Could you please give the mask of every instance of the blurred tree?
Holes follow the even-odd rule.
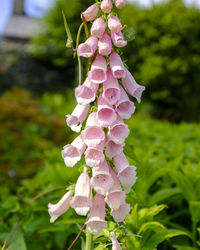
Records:
[[[172,121],[178,121],[182,120],[191,121],[200,121],[200,46],[199,42],[200,34],[200,10],[198,9],[185,7],[182,1],[168,1],[168,2],[153,6],[152,9],[138,10],[133,6],[123,9],[121,16],[123,20],[129,26],[133,26],[136,37],[135,41],[129,43],[125,50],[126,57],[128,54],[130,68],[138,82],[147,86],[146,96],[153,106],[153,114],[161,118],[166,118]]]
[[[81,0],[83,1],[75,0],[74,1],[68,0],[56,0],[54,8],[50,9],[49,11],[41,22],[41,29],[36,36],[32,38],[32,45],[33,43],[32,51],[32,55],[42,60],[47,62],[51,62],[53,65],[66,68],[67,72],[69,72],[69,76],[73,75],[72,79],[68,78],[69,85],[71,85],[70,80],[71,82],[74,80],[76,71],[76,61],[72,62],[72,50],[65,48],[66,38],[66,34],[63,22],[62,11],[63,10],[65,14],[74,40],[75,40],[77,31],[81,23],[80,14],[85,9],[92,3],[88,0]]]

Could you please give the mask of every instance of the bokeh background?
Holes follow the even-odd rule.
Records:
[[[79,168],[66,169],[60,153],[63,146],[71,142],[76,135],[67,128],[65,121],[65,115],[71,112],[75,105],[73,88],[77,86],[78,80],[77,63],[71,50],[65,47],[66,39],[61,10],[65,12],[74,40],[81,21],[79,14],[94,2],[90,0],[14,0],[0,0],[0,165],[1,169],[0,180],[0,245],[2,249],[19,250],[42,250],[67,249],[79,231],[85,220],[79,217],[71,209],[54,224],[50,224],[46,206],[50,202],[57,202],[64,193],[67,186],[75,182],[79,174]],[[167,249],[190,250],[199,249],[200,245],[200,89],[200,2],[196,0],[180,0],[158,1],[139,0],[128,2],[128,6],[119,12],[120,20],[128,26],[123,32],[129,40],[128,46],[123,49],[123,58],[139,84],[146,85],[146,90],[134,116],[127,122],[131,131],[125,150],[131,164],[136,165],[138,170],[138,180],[127,198],[133,209],[131,216],[127,220],[127,228],[131,234],[138,234],[143,237],[131,236],[127,237],[128,249]],[[73,249],[81,249],[82,237],[75,244]],[[102,239],[102,244],[98,249],[107,249]],[[87,61],[83,59],[83,71]],[[85,40],[84,33],[81,39]],[[106,237],[105,231],[102,237]]]

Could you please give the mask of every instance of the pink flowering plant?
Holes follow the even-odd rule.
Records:
[[[126,203],[126,195],[129,193],[137,178],[136,173],[136,167],[130,165],[123,151],[125,144],[125,140],[129,134],[129,129],[123,120],[130,119],[135,110],[135,103],[129,99],[129,95],[135,98],[136,102],[140,102],[142,93],[146,88],[138,84],[124,64],[121,55],[120,48],[127,45],[123,32],[124,27],[121,23],[115,11],[124,7],[126,3],[125,0],[105,0],[98,1],[85,10],[81,15],[82,23],[79,29],[76,41],[76,48],[73,47],[73,40],[71,35],[64,15],[65,26],[68,36],[67,47],[72,47],[77,56],[79,65],[79,85],[75,90],[77,105],[71,114],[68,114],[66,121],[71,130],[77,133],[77,136],[72,143],[65,146],[62,151],[62,156],[65,163],[68,168],[73,167],[84,157],[85,163],[81,173],[75,185],[70,186],[67,192],[57,204],[49,204],[48,209],[51,218],[49,222],[54,222],[57,218],[67,211],[69,207],[73,208],[78,215],[86,217],[85,223],[82,228],[79,235],[84,231],[86,232],[86,249],[93,249],[94,244],[99,243],[98,238],[107,232],[107,244],[112,246],[113,250],[121,249],[125,241],[118,242],[118,232],[122,232],[125,236],[126,226],[124,223],[125,218],[129,213],[131,209],[130,204]],[[90,58],[89,68],[84,80],[82,82],[81,61],[80,57]],[[84,43],[79,44],[79,41],[82,28],[85,28],[86,39]],[[91,23],[90,33],[88,30],[88,23]],[[71,249],[77,238],[68,249]]]

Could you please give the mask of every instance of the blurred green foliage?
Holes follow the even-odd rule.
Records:
[[[200,121],[200,115],[199,111],[200,107],[200,47],[199,43],[200,31],[200,10],[190,7],[185,7],[182,1],[171,1],[165,3],[154,5],[151,9],[139,10],[131,5],[123,9],[120,15],[122,19],[129,27],[133,27],[135,31],[135,40],[129,43],[125,50],[125,57],[128,58],[128,64],[138,82],[147,86],[146,97],[149,102],[153,105],[153,114],[160,118],[166,118],[172,121],[178,121],[182,120],[189,121]]]
[[[4,143],[0,143],[0,161],[1,169],[0,181],[8,181],[12,183],[20,180],[20,178],[24,178],[35,174],[40,168],[44,161],[44,152],[54,145],[54,147],[59,146],[64,144],[66,135],[70,138],[71,131],[65,126],[65,120],[58,117],[52,112],[50,115],[51,105],[47,109],[45,105],[47,101],[55,107],[61,103],[64,103],[64,97],[57,96],[51,97],[47,94],[43,95],[42,100],[33,99],[27,91],[21,89],[15,88],[10,91],[5,92],[3,96],[0,97],[0,104],[1,108],[0,117],[0,141]],[[67,114],[68,108],[65,104],[66,112]]]
[[[131,37],[127,47],[123,49],[124,53],[123,59],[129,59],[126,64],[130,66],[130,70],[139,83],[148,86],[143,99],[149,102],[151,106],[149,109],[154,116],[167,119],[175,122],[183,120],[188,121],[200,121],[200,102],[199,98],[200,92],[200,47],[199,43],[200,29],[200,9],[185,7],[181,0],[173,1],[168,1],[154,6],[150,9],[142,9],[130,4],[125,8],[119,11],[119,15],[123,23],[128,24],[128,29],[123,29],[127,36]],[[66,38],[61,11],[61,8],[65,14],[72,32],[73,39],[75,39],[78,28],[81,22],[80,18],[80,14],[91,2],[86,0],[73,2],[65,0],[58,0],[53,8],[42,21],[41,30],[32,40],[32,54],[38,58],[48,61],[57,66],[65,67],[68,74],[69,82],[73,82],[77,77],[77,65],[76,61],[72,62],[72,50],[65,48]],[[84,35],[81,40],[85,40]]]
[[[4,244],[7,239],[6,249],[16,250],[65,249],[71,244],[84,223],[85,218],[76,215],[72,208],[51,226],[46,206],[49,202],[56,203],[65,192],[66,187],[76,182],[79,172],[78,166],[71,168],[66,168],[60,153],[63,145],[71,142],[76,133],[66,132],[66,128],[64,115],[72,111],[74,104],[74,99],[71,93],[67,95],[53,94],[46,94],[40,99],[35,100],[25,91],[15,89],[11,92],[8,92],[2,96],[0,101],[3,108],[1,112],[12,115],[12,117],[7,115],[1,116],[1,126],[5,131],[1,136],[1,140],[13,134],[13,140],[6,153],[12,155],[9,160],[17,158],[18,152],[14,143],[18,144],[23,155],[21,162],[19,175],[20,181],[13,178],[14,185],[8,185],[8,177],[6,173],[6,166],[1,161],[1,175],[5,175],[4,181],[0,188],[0,245]],[[161,249],[194,250],[200,248],[200,237],[199,233],[200,227],[200,197],[199,193],[200,183],[200,168],[199,159],[200,125],[182,123],[178,125],[171,124],[150,119],[144,114],[136,114],[128,123],[131,132],[125,148],[125,152],[131,164],[136,165],[138,179],[127,199],[132,209],[131,215],[126,217],[126,238],[122,225],[115,231],[124,248],[125,241],[129,249]],[[96,250],[112,248],[106,245],[109,241],[109,232],[118,227],[112,220],[108,228],[103,230],[102,234],[95,238],[95,246]],[[38,151],[40,155],[40,165],[34,167],[36,174],[31,178],[24,179],[24,173],[33,167],[34,154],[37,160]],[[28,162],[29,154],[24,147],[24,141],[32,141],[31,153],[32,157]],[[84,232],[72,249],[80,249],[84,244]],[[49,119],[63,120],[59,128],[53,127],[52,122],[43,122]],[[14,166],[20,161],[11,161],[9,165]],[[8,132],[3,125],[9,121]],[[30,130],[31,124],[39,128]],[[16,131],[24,137],[16,137]],[[40,147],[44,143],[46,149]],[[23,128],[17,124],[23,124]],[[47,134],[51,130],[51,135]]]

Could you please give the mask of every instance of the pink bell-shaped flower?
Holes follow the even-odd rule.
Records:
[[[108,26],[111,32],[115,32],[116,33],[121,31],[122,30],[122,26],[120,21],[117,16],[111,16],[110,18],[109,16],[108,22]]]
[[[111,214],[116,222],[123,222],[126,216],[130,211],[130,205],[126,203],[125,203],[121,205],[120,206],[117,210],[111,210]]]
[[[72,131],[76,132],[80,132],[82,125],[82,124],[86,118],[88,114],[89,109],[89,105],[83,105],[77,104],[77,105],[73,111],[71,115],[67,115],[67,119],[66,120],[67,124],[71,129]]]
[[[108,105],[106,101],[102,96],[102,94],[101,93],[98,99],[98,108],[97,115],[98,123],[99,123],[101,127],[107,127],[113,123],[116,120],[117,116],[115,112],[115,111],[112,106]]]
[[[62,156],[67,167],[72,167],[80,160],[82,155],[84,152],[86,148],[86,146],[80,135],[72,142],[72,143],[65,146],[64,147],[62,151]]]
[[[109,168],[107,163],[105,159],[104,162],[99,165],[99,166],[92,169],[92,173],[91,184],[96,192],[102,195],[106,195],[106,194],[113,184],[113,180],[109,171]]]
[[[122,87],[120,85],[120,89],[121,93],[120,98],[116,104],[116,105],[115,109],[119,116],[124,119],[129,119],[131,116],[135,111],[135,107],[134,103],[130,101],[126,93]]]
[[[88,147],[86,151],[85,152],[85,159],[86,163],[88,166],[94,168],[92,167],[96,167],[98,166],[104,161],[105,157],[104,153],[103,152],[105,144],[105,140],[103,141],[98,145],[94,148]]]
[[[97,119],[97,114],[96,112],[92,112],[89,116],[87,120],[85,129],[82,131],[81,136],[83,140],[88,147],[90,147],[94,148],[102,142],[105,141],[105,134],[102,128],[101,128]]]
[[[122,151],[123,153],[123,148],[125,145],[125,143],[119,144],[118,144],[111,140],[109,136],[107,136],[107,140],[105,153],[107,157],[112,158],[117,155],[121,153]]]
[[[101,10],[105,13],[107,14],[110,13],[113,7],[112,2],[112,0],[103,0],[101,3]]]
[[[89,220],[86,223],[89,230],[92,234],[96,235],[101,233],[102,229],[107,227],[107,223],[105,220],[105,205],[104,196],[97,193],[94,197],[93,200],[93,204],[91,209],[90,210]]]
[[[106,74],[107,68],[107,64],[106,60],[103,56],[99,55],[101,56],[96,57],[92,64],[91,69],[88,73],[88,76],[90,80],[94,83],[98,83],[98,84],[103,82],[106,81],[107,77]]]
[[[75,89],[75,93],[76,99],[79,104],[84,105],[88,104],[94,101],[96,96],[96,92],[97,92],[99,86],[98,85],[93,83],[87,78],[83,85],[79,86]]]
[[[119,178],[124,188],[125,193],[129,193],[131,188],[136,181],[137,177],[136,176],[136,167],[134,166],[130,166],[128,161],[125,156],[124,153],[122,153],[114,157],[114,163],[116,170],[118,174],[118,178]]]
[[[119,85],[117,79],[113,77],[111,70],[110,69],[107,73],[107,79],[103,84],[103,93],[102,95],[104,99],[105,99],[108,104],[112,106],[113,105],[119,100],[120,96],[120,90]]]
[[[50,217],[51,215],[50,222],[52,223],[61,215],[63,214],[69,209],[71,197],[72,197],[73,191],[68,191],[61,199],[57,204],[53,204],[49,203],[48,206],[48,210]]]
[[[89,210],[92,206],[92,201],[90,200],[91,192],[90,179],[86,168],[84,168],[84,170],[82,174],[79,177],[76,184],[75,191],[75,195],[72,199],[70,203],[70,206],[75,209],[76,213],[82,216],[85,216],[88,212]]]
[[[105,22],[102,17],[100,17],[96,19],[93,23],[91,29],[91,35],[95,37],[100,37],[104,34],[106,26]]]
[[[105,200],[108,205],[111,209],[115,209],[115,210],[119,208],[120,206],[120,205],[124,204],[126,195],[125,194],[122,190],[121,187],[120,182],[115,172],[109,166],[109,171],[111,175],[114,182],[110,189],[109,190],[106,196]]]
[[[109,127],[108,135],[109,139],[113,141],[117,144],[123,144],[125,139],[129,134],[129,132],[128,125],[125,124],[122,119],[118,116],[117,117],[117,118],[113,124]]]
[[[98,43],[98,48],[99,54],[103,56],[107,56],[111,53],[112,47],[112,42],[110,36],[105,32],[101,38],[100,39]]]
[[[136,82],[131,73],[126,69],[126,75],[124,79],[122,79],[122,82],[125,89],[130,95],[136,98],[139,103],[141,102],[141,97],[142,93],[145,89],[145,87],[138,84]]]
[[[98,13],[99,9],[97,5],[94,4],[92,5],[85,10],[81,15],[81,18],[84,16],[85,21],[93,21],[96,17]]]
[[[126,0],[115,0],[115,4],[116,8],[120,9],[124,7],[126,4]]]
[[[85,41],[86,42],[80,44],[77,50],[78,55],[83,57],[88,58],[93,56],[97,48],[98,43],[98,39],[95,37],[91,37],[89,38]]]
[[[121,47],[125,47],[127,44],[127,42],[124,38],[124,36],[122,32],[118,32],[118,33],[111,32],[111,36],[113,43],[115,46],[120,48]]]
[[[110,56],[110,66],[112,73],[115,78],[124,78],[126,74],[126,71],[122,61],[119,55],[115,52],[113,52]]]
[[[122,250],[121,246],[120,245],[120,244],[116,238],[116,237],[114,233],[115,232],[111,232],[111,236],[112,246],[112,250]]]

